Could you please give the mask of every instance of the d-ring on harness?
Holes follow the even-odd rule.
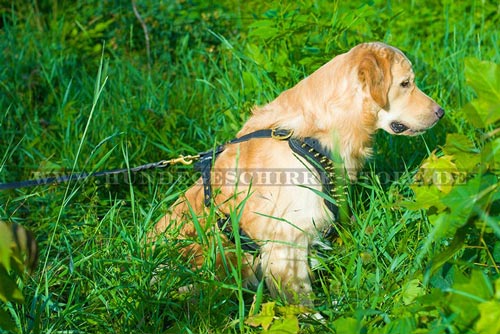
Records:
[[[270,138],[281,141],[288,141],[290,147],[294,153],[307,160],[315,169],[318,173],[322,184],[322,191],[325,195],[324,200],[326,206],[336,218],[338,218],[339,208],[331,199],[338,201],[342,199],[335,190],[335,182],[336,176],[334,162],[328,157],[328,153],[323,149],[318,140],[310,137],[302,139],[292,137],[294,131],[285,129],[266,129],[253,132],[232,140],[211,150],[199,154],[200,157],[193,167],[200,172],[202,178],[204,190],[204,202],[205,206],[209,207],[212,201],[211,170],[214,161],[227,145],[236,144],[253,139],[262,138]],[[239,232],[242,249],[249,252],[259,252],[260,246],[253,240],[240,227]],[[232,229],[229,215],[223,213],[221,218],[217,219],[217,225],[226,235],[231,242],[235,242],[234,234]]]

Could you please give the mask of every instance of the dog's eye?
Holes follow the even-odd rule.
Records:
[[[410,86],[410,80],[406,79],[408,80],[403,80],[405,81],[401,82],[400,86],[404,88],[406,88]]]

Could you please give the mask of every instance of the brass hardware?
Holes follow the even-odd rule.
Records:
[[[180,155],[179,157],[168,160],[166,160],[162,161],[162,165],[173,165],[178,164],[189,165],[193,163],[196,160],[200,158],[200,155],[185,155],[187,156]]]
[[[290,138],[292,136],[293,132],[292,130],[283,130],[288,132],[284,134],[282,134],[276,133],[281,130],[279,129],[274,128],[272,129],[271,130],[271,136],[273,139],[280,140],[286,140]]]

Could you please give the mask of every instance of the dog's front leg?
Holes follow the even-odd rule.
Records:
[[[261,261],[263,272],[267,286],[273,296],[282,296],[289,304],[298,304],[309,307],[313,306],[312,299],[313,295],[309,273],[308,254],[308,241],[306,235],[301,235],[293,240],[283,241],[275,241],[269,242],[262,247]]]

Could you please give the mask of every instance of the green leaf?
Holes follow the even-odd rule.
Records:
[[[439,269],[448,261],[459,251],[463,248],[465,244],[466,234],[465,227],[464,229],[452,230],[455,234],[452,243],[442,251],[432,258],[430,262],[428,274],[432,276]],[[443,231],[439,232],[442,236],[450,232],[451,228],[443,227]],[[437,241],[437,237],[435,239],[431,241]]]
[[[454,158],[452,155],[446,155],[439,157],[431,153],[431,156],[424,161],[417,174],[415,179],[422,182],[427,185],[433,185],[443,193],[448,193],[450,192],[455,181],[455,177],[460,173],[455,163],[453,162]]]
[[[476,128],[484,128],[485,126],[485,122],[484,124],[483,118],[477,111],[475,106],[470,103],[467,103],[462,109],[463,114],[466,121]]]
[[[297,317],[284,317],[286,318],[281,318],[275,321],[272,325],[269,331],[263,331],[263,333],[287,334],[294,334],[299,333],[299,323]]]
[[[423,288],[421,283],[419,279],[413,279],[408,282],[403,286],[402,293],[402,298],[404,305],[408,305],[414,302],[415,299],[425,294],[425,289]]]
[[[470,102],[463,109],[469,120],[470,120],[471,124],[478,128],[485,128],[491,125],[500,120],[500,114],[498,111],[500,107],[499,101],[493,102],[482,99],[477,99]]]
[[[412,317],[401,317],[403,318],[398,318],[389,323],[386,329],[385,333],[389,334],[412,333],[416,328],[416,322],[414,318]]]
[[[3,300],[5,302],[11,302],[22,303],[24,300],[24,298],[21,291],[18,287],[14,279],[10,277],[8,273],[4,267],[0,266],[0,300]]]
[[[485,128],[500,120],[500,114],[498,111],[500,108],[500,67],[494,63],[470,58],[465,60],[465,69],[466,81],[474,90],[477,94],[478,98],[472,101],[467,105],[463,109],[466,117],[471,124],[478,128]]]
[[[12,244],[13,240],[12,241],[12,236],[10,227],[5,223],[0,221],[0,266],[3,266],[9,272],[11,268]]]
[[[262,304],[262,308],[261,312],[257,315],[248,317],[245,321],[246,324],[255,327],[262,326],[263,330],[267,330],[273,321],[274,319],[275,314],[274,309],[275,303],[273,302],[267,302],[269,303]]]
[[[276,23],[271,20],[263,19],[265,20],[259,20],[253,23],[249,27],[249,37],[257,37],[261,39],[267,39],[274,38],[280,34],[280,30],[276,27]]]
[[[453,219],[460,220],[465,224],[470,216],[478,209],[484,210],[488,204],[491,197],[496,189],[498,182],[498,178],[493,175],[477,175],[476,177],[468,181],[464,184],[453,187],[453,190],[441,200],[450,210]]]
[[[446,136],[446,142],[442,149],[445,154],[449,155],[453,155],[459,152],[477,153],[478,151],[473,142],[466,135],[457,133],[451,133]]]
[[[413,202],[406,201],[401,203],[401,205],[411,210],[430,209],[431,207],[435,207],[440,211],[445,209],[446,207],[441,203],[441,199],[443,195],[438,188],[431,186],[421,186],[413,185],[411,187],[415,195],[415,201]]]
[[[451,156],[454,164],[455,170],[449,170],[449,172],[453,173],[474,171],[480,163],[482,158],[480,152],[476,147],[473,141],[465,135],[456,133],[447,134],[446,143],[442,149],[446,156]]]
[[[465,61],[465,75],[467,84],[471,86],[481,99],[485,99],[489,101],[500,101],[500,67],[495,63],[488,61],[483,61],[473,58],[467,58]]]
[[[255,63],[256,63],[263,66],[266,62],[266,58],[264,54],[262,53],[260,48],[254,44],[249,43],[248,45],[247,43],[247,49],[249,54]]]
[[[4,310],[0,308],[0,330],[4,330],[10,332],[17,332],[16,329],[16,325],[9,313]]]
[[[284,306],[281,306],[277,308],[278,312],[281,314],[285,317],[298,315],[308,313],[308,311],[310,311],[307,307],[300,305],[288,305]]]
[[[477,171],[477,167],[481,167],[481,163],[483,158],[482,154],[476,153],[457,152],[453,157],[458,170],[458,172],[455,177],[455,183],[460,182],[460,180],[465,179],[470,172]]]
[[[445,299],[445,295],[443,291],[442,292],[442,287],[437,287],[439,288],[433,288],[430,293],[418,298],[419,303],[426,306],[439,307],[441,306],[441,304]],[[438,281],[439,285],[442,285],[442,281]],[[448,283],[447,281],[444,282]]]
[[[479,314],[478,304],[493,298],[493,288],[489,279],[484,273],[478,270],[473,270],[470,278],[467,282],[461,283],[457,283],[448,291],[450,292],[449,299],[449,306],[452,311],[458,315],[460,320],[465,324],[469,324],[473,322]]]
[[[483,334],[496,334],[500,333],[500,302],[495,300],[491,300],[480,304],[478,306],[480,317],[475,326],[478,333]]]
[[[431,223],[433,227],[428,237],[430,242],[434,242],[438,241],[442,238],[448,237],[452,237],[459,228],[463,226],[466,222],[463,218],[453,215],[448,212],[443,212],[436,215],[429,215],[428,218]]]
[[[357,319],[349,317],[350,318],[341,317],[333,322],[333,324],[336,330],[336,333],[349,334],[356,334],[360,333],[361,328],[361,324],[360,323]]]

